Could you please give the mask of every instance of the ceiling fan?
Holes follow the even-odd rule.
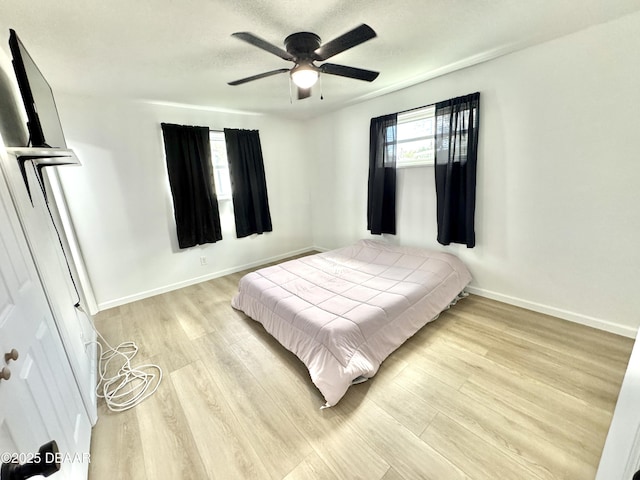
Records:
[[[320,73],[336,75],[371,82],[377,78],[379,72],[330,63],[326,63],[316,66],[314,61],[324,61],[344,51],[376,37],[375,31],[365,23],[338,37],[322,45],[319,36],[314,33],[306,32],[292,33],[284,41],[286,51],[248,32],[239,32],[231,35],[237,38],[295,64],[291,69],[283,68],[266,72],[227,83],[233,86],[242,84],[281,73],[289,72],[292,80],[297,87],[299,100],[311,96],[311,88],[317,81]]]

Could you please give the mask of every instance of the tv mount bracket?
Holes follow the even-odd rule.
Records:
[[[72,149],[45,148],[13,147],[6,147],[7,152],[14,154],[17,158],[19,166],[28,194],[30,200],[33,206],[33,202],[30,187],[27,178],[25,163],[31,160],[36,169],[37,175],[45,200],[47,200],[47,195],[44,186],[44,181],[42,171],[44,167],[67,165],[82,165]]]

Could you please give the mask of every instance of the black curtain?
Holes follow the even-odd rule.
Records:
[[[268,201],[267,190],[261,145],[258,130],[224,129],[232,190],[232,195],[237,237],[241,238],[254,234],[259,234],[272,231],[272,226]]]
[[[396,234],[396,208],[395,204],[396,192],[396,159],[397,113],[371,119],[370,128],[369,168],[368,189],[367,220],[367,228],[374,234],[390,233],[388,234]]]
[[[168,173],[173,200],[179,247],[186,248],[205,243],[214,243],[222,238],[217,198],[212,180],[212,169],[208,127],[186,126],[162,123],[162,128]]]
[[[437,205],[438,242],[444,245],[455,243],[465,244],[469,249],[475,246],[474,218],[475,214],[476,178],[480,93],[468,95],[437,103],[435,113],[436,130],[435,135],[436,150],[435,155],[435,173]]]

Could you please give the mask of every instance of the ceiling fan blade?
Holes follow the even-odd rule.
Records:
[[[311,95],[311,88],[306,88],[306,89],[298,87],[297,92],[298,90],[298,100],[304,99],[310,97]]]
[[[279,69],[259,74],[230,82],[228,82],[228,85],[234,86],[246,83],[252,81],[267,77],[281,73],[289,72],[289,69],[285,68],[281,68],[283,69]]]
[[[325,63],[318,68],[324,73],[341,76],[366,81],[371,82],[377,78],[379,74],[379,72],[352,67],[329,63]]]
[[[316,60],[323,61],[335,55],[362,43],[377,36],[372,28],[365,24],[363,24],[350,31],[320,46],[314,53],[314,59]]]
[[[285,60],[294,61],[294,57],[286,51],[256,36],[249,32],[238,32],[231,35],[235,37],[257,47],[262,49],[279,57]]]

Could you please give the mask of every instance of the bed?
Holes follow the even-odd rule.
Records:
[[[471,279],[469,271],[455,255],[418,248],[397,246],[370,240],[361,240],[353,245],[319,254],[307,256],[251,272],[240,279],[238,293],[232,298],[232,306],[262,324],[266,330],[305,364],[312,380],[325,399],[325,408],[337,404],[351,384],[373,377],[383,361],[404,342],[458,299]]]

